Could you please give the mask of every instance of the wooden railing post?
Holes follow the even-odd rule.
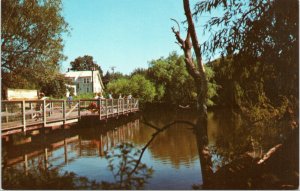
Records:
[[[117,104],[117,115],[119,115],[119,105],[120,99],[118,99]]]
[[[132,105],[131,103],[132,107],[132,111],[134,111],[135,105],[134,107],[135,99],[132,99]]]
[[[33,119],[33,115],[32,111],[33,107],[32,106],[32,102],[29,102],[30,116],[31,119]]]
[[[63,103],[63,120],[64,120],[63,122],[65,125],[66,121],[66,100],[64,100]]]
[[[8,123],[8,106],[7,108],[8,103],[5,103],[5,108],[6,118],[5,116],[6,120],[6,123]]]
[[[106,111],[106,120],[108,117],[108,102],[107,104],[108,100],[109,99],[105,99],[105,103]]]
[[[22,104],[22,120],[23,128],[23,132],[26,132],[26,113],[25,102],[23,99]]]
[[[135,107],[136,99],[133,99],[132,108],[133,106],[133,111],[135,111]]]
[[[132,112],[132,103],[133,99],[130,99],[130,104],[129,102],[130,106],[130,112]]]
[[[114,104],[113,103],[114,99],[111,99],[111,103],[112,115],[114,115]]]
[[[124,115],[124,107],[125,99],[123,99],[122,102],[122,112]]]
[[[46,100],[43,100],[43,118],[44,128],[46,125]]]
[[[53,102],[51,102],[50,105],[50,115],[54,114],[53,113]]]
[[[80,106],[80,99],[78,102],[78,115],[79,119],[81,119]]]
[[[134,110],[136,110],[137,99],[135,99],[134,104]]]
[[[102,103],[101,98],[98,99],[99,113],[99,118],[101,121],[101,113]]]

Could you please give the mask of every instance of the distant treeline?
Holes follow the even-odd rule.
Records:
[[[107,85],[106,91],[118,96],[119,94],[126,95],[130,93],[135,97],[139,97],[142,102],[159,103],[163,103],[179,105],[186,105],[195,104],[197,95],[195,83],[192,77],[188,73],[184,61],[184,57],[173,52],[166,58],[160,58],[156,60],[152,60],[149,64],[149,68],[145,69],[139,68],[134,71],[129,75],[125,75],[118,73],[110,74],[108,71],[104,77],[105,84]],[[206,70],[208,74],[209,84],[208,101],[207,105],[211,106],[215,104],[212,100],[213,97],[217,96],[217,85],[213,79],[214,73],[210,67],[206,66]]]

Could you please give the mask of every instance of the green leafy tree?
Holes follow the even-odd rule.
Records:
[[[285,107],[286,111],[296,118],[299,103],[298,96],[299,67],[298,62],[299,55],[298,46],[299,42],[298,35],[298,29],[299,23],[298,19],[299,3],[294,0],[290,0],[284,1],[280,0],[266,1],[262,0],[256,1],[252,0],[248,1],[237,0],[239,1],[219,0],[215,1],[210,0],[197,3],[195,15],[200,18],[202,13],[210,12],[214,9],[224,10],[224,14],[212,18],[207,22],[205,26],[208,31],[213,31],[210,39],[202,44],[203,50],[206,54],[211,54],[219,52],[223,53],[224,57],[220,61],[220,65],[216,63],[214,65],[219,81],[224,85],[220,88],[226,92],[220,96],[250,113],[256,113],[259,108],[263,111],[268,108],[269,114],[282,113],[278,111]],[[287,99],[289,104],[285,103]]]
[[[180,56],[173,52],[166,58],[161,58],[150,62],[150,66],[148,70],[148,78],[152,80],[156,84],[157,98],[158,101],[163,101],[168,103],[177,104],[185,104],[196,103],[197,95],[195,83],[193,79],[189,74],[187,70],[185,65],[183,56]],[[207,76],[209,80],[208,86],[209,90],[208,98],[207,103],[209,106],[214,105],[213,101],[210,99],[216,95],[217,86],[213,80],[214,73],[209,67],[205,65],[205,69],[207,70]]]
[[[67,30],[68,26],[61,14],[62,8],[62,4],[60,0],[49,0],[45,1],[41,0],[29,0],[25,1],[11,0],[1,2],[1,14],[2,18],[1,27],[1,60],[2,82],[2,90],[8,87],[15,88],[38,88],[40,83],[48,80],[53,74],[59,70],[59,62],[65,58],[62,53],[63,46],[62,33],[68,32]]]
[[[71,81],[65,78],[65,77],[63,74],[57,73],[50,79],[48,81],[41,84],[41,91],[47,96],[49,96],[57,98],[62,98],[66,96],[66,92],[68,88],[66,85],[71,83]],[[74,93],[74,89],[72,88],[73,89],[73,93]],[[71,91],[72,93],[72,90]]]
[[[98,70],[101,76],[103,76],[103,72],[100,66],[94,61],[92,56],[86,55],[82,57],[77,57],[74,61],[70,62],[71,68],[71,70],[79,71],[94,70]]]
[[[126,78],[121,78],[110,82],[107,86],[107,90],[108,92],[112,92],[113,94],[118,96],[119,94],[126,95],[132,94],[134,98],[139,98],[141,102],[152,102],[156,94],[155,86],[154,85],[151,81],[146,79],[143,75],[141,75],[137,74],[128,79]]]
[[[153,101],[156,94],[155,86],[154,85],[151,81],[146,79],[144,76],[138,74],[131,77],[130,82],[132,92],[131,92],[134,97],[139,97],[145,102],[149,102]]]
[[[127,95],[132,92],[129,91],[131,91],[131,87],[130,80],[125,78],[121,78],[119,79],[118,79],[108,83],[107,87],[107,91],[110,92],[111,92],[115,95],[119,95],[121,93],[123,95]]]
[[[192,79],[189,75],[185,67],[184,63],[183,58],[179,56],[175,53],[171,53],[167,58],[161,58],[157,60],[150,62],[150,66],[149,71],[151,78],[156,83],[158,88],[160,87],[164,87],[163,101],[174,104],[186,104],[190,102],[195,101],[195,98],[193,98],[193,93],[195,93],[195,87],[194,83]]]
[[[122,78],[128,78],[128,76],[121,73],[122,72],[118,72],[110,73],[108,70],[105,75],[103,77],[103,82],[104,86],[107,86],[108,83],[114,80],[116,80]]]
[[[227,59],[232,59],[234,66],[235,73],[240,73],[240,78],[248,78],[255,82],[262,81],[264,86],[263,90],[274,103],[279,101],[277,94],[290,95],[297,97],[298,93],[298,63],[298,11],[299,5],[297,1],[293,0],[281,1],[282,0],[266,1],[261,0],[257,1],[222,1],[224,0],[212,1],[210,0],[197,3],[196,8],[196,13],[199,14],[210,11],[217,8],[223,9],[225,13],[221,16],[211,18],[205,26],[209,31],[219,25],[219,30],[212,34],[211,38],[203,44],[204,52],[211,53],[219,51],[223,52]]]
[[[141,68],[137,68],[129,75],[132,76],[136,74],[140,74],[146,76],[148,75],[148,69]]]

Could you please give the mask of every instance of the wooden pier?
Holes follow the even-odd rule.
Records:
[[[116,118],[121,115],[127,115],[139,111],[139,104],[138,99],[84,99],[80,100],[69,101],[63,100],[34,100],[12,101],[2,101],[1,112],[1,128],[2,136],[5,135],[48,127],[59,126],[78,122],[83,117],[96,116],[100,120],[106,120],[109,118]]]

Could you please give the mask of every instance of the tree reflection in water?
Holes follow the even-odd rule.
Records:
[[[171,132],[177,129],[170,129],[180,123],[194,132],[195,140],[197,144],[200,162],[203,181],[200,185],[194,185],[193,188],[218,189],[233,189],[294,188],[298,186],[298,179],[293,179],[298,177],[298,158],[290,154],[298,155],[298,136],[293,139],[287,139],[288,133],[283,134],[286,130],[282,128],[273,128],[272,125],[260,128],[252,126],[247,128],[241,122],[241,118],[237,115],[232,116],[228,114],[224,113],[215,114],[216,127],[223,127],[217,129],[209,125],[208,131],[197,124],[197,118],[190,119],[190,113],[187,113],[187,117],[181,112],[179,117],[175,115],[170,115],[174,118],[168,119],[162,115],[160,116],[166,121],[152,120],[150,116],[147,121],[144,115],[141,122],[145,124],[146,136],[142,133],[136,136],[144,146],[139,149],[130,143],[125,143],[119,144],[106,153],[105,155],[109,165],[108,168],[113,175],[114,179],[109,182],[98,182],[92,181],[84,177],[80,177],[73,173],[62,173],[56,169],[48,168],[47,165],[39,165],[40,161],[34,161],[38,164],[30,164],[29,167],[33,167],[38,166],[38,168],[28,170],[27,175],[22,166],[14,167],[3,167],[2,173],[3,177],[2,182],[3,188],[8,189],[143,189],[149,179],[152,175],[152,169],[147,167],[146,164],[142,164],[142,158],[145,151],[149,146],[151,149],[164,146],[159,144],[161,141],[161,137],[177,137],[172,134],[164,133],[168,128]],[[263,158],[263,154],[278,143],[280,136],[283,143],[271,158],[258,164],[257,160]],[[220,157],[219,161],[225,162],[212,171],[212,167],[215,157]],[[211,140],[216,149],[212,151],[211,144]],[[163,148],[161,152],[170,152]],[[164,143],[171,144],[170,139]],[[294,140],[294,142],[286,142],[286,140]],[[295,131],[292,135],[299,135]],[[259,153],[259,155],[251,155],[254,153]],[[175,148],[180,151],[180,146]],[[185,147],[187,142],[183,142]],[[291,173],[296,173],[292,177]],[[148,138],[149,133],[152,135]]]
[[[109,163],[108,167],[113,174],[115,181],[114,183],[102,182],[103,189],[142,189],[147,180],[151,177],[153,171],[152,168],[148,168],[147,165],[140,162],[140,158],[138,159],[136,158],[142,155],[141,150],[135,148],[132,143],[123,143],[117,145],[114,149],[105,154],[107,159],[108,159]]]
[[[219,112],[214,112],[212,117],[214,122],[217,124],[214,124],[220,128],[215,132],[213,137],[210,137],[214,143],[210,145],[210,151],[213,156],[213,162],[215,171],[219,168],[238,158],[242,155],[246,153],[250,154],[254,158],[262,158],[264,153],[277,144],[282,143],[291,135],[292,131],[286,124],[279,123],[275,120],[268,121],[268,124],[250,123],[242,119],[242,116],[238,113],[231,111],[223,110],[225,111],[220,110]]]
[[[8,167],[2,170],[3,177],[2,184],[4,189],[45,189],[142,189],[147,181],[151,176],[153,171],[152,168],[148,168],[146,164],[141,163],[140,158],[141,150],[135,148],[133,144],[129,143],[119,144],[110,151],[105,154],[109,164],[108,168],[113,174],[115,181],[113,182],[103,182],[99,183],[95,181],[92,181],[84,177],[79,176],[72,172],[65,172],[61,174],[58,168],[47,167],[43,166],[41,161],[31,161],[36,164],[31,164],[33,168],[26,170],[19,166],[17,167]]]
[[[241,116],[236,113],[234,114],[218,113],[224,117],[219,117],[219,128],[219,132],[215,134],[213,147],[210,146],[209,151],[212,156],[212,162],[215,166],[214,171],[210,176],[210,181],[206,181],[203,185],[194,186],[194,188],[217,189],[276,189],[297,188],[299,183],[298,158],[298,128],[294,129],[289,128],[288,124],[288,120],[284,119],[279,122],[275,120],[271,120],[261,124],[257,123],[252,123],[242,120]],[[198,133],[197,137],[202,137],[206,133]]]
[[[157,126],[144,119],[143,123],[156,130],[151,139],[142,150],[146,149],[153,140],[155,136],[177,123],[183,123],[193,128],[197,142],[203,181],[202,185],[193,185],[193,189],[283,189],[290,188],[294,189],[298,187],[299,183],[298,158],[298,128],[291,130],[286,126],[276,121],[270,121],[268,125],[264,126],[257,124],[248,124],[243,121],[239,115],[232,115],[234,118],[227,118],[230,125],[225,125],[224,120],[220,121],[223,125],[218,125],[230,129],[221,129],[216,138],[214,148],[209,147],[208,134],[207,128],[202,126],[198,118],[196,123],[184,120],[176,120],[162,127]],[[224,163],[213,170],[213,161],[212,155]]]
[[[101,185],[95,182],[96,181],[91,181],[84,177],[79,177],[74,173],[70,172],[66,172],[63,174],[60,173],[58,169],[51,169],[47,168],[47,169],[41,167],[33,168],[27,171],[26,175],[23,169],[13,167],[9,167],[2,171],[2,185],[4,189],[22,190],[41,189],[45,189],[49,190],[54,189],[99,189]]]

